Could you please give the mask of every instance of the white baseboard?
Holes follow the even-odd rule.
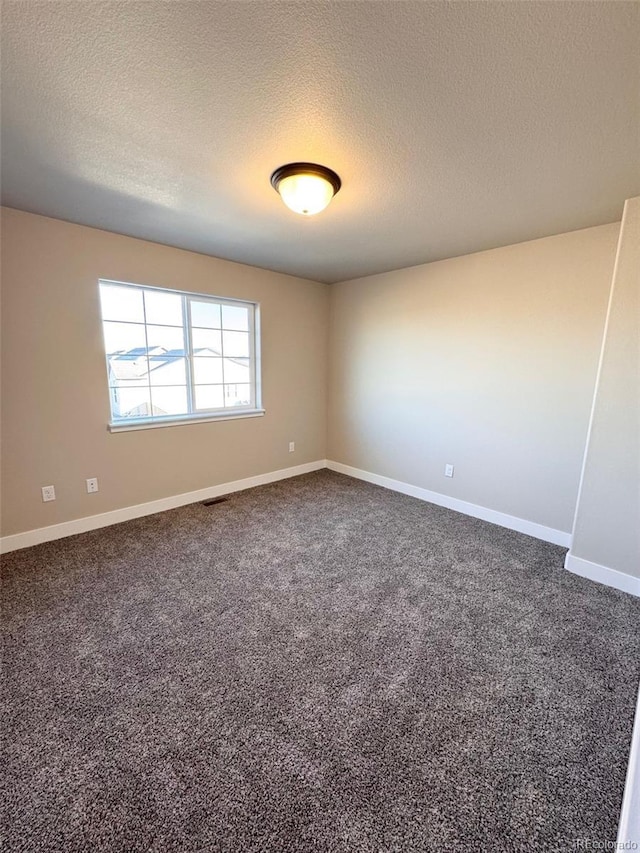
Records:
[[[570,547],[572,534],[477,505],[403,482],[336,462],[327,459],[327,467],[332,470],[438,505],[452,510],[502,526],[563,547]]]
[[[640,597],[640,579],[614,569],[594,563],[569,553],[565,557],[565,568],[573,573],[600,583],[631,594]]]
[[[640,849],[640,693],[639,691],[636,710],[634,730],[633,730],[626,781],[619,824],[617,841],[619,850],[627,850]]]
[[[571,534],[406,483],[329,460],[317,460],[312,462],[165,498],[81,518],[0,538],[0,554],[88,531],[200,501],[326,468],[429,502],[565,547],[570,547]],[[565,561],[565,568],[577,574],[640,597],[640,579],[574,556],[569,552]]]
[[[312,462],[202,489],[73,520],[0,538],[0,553],[4,553],[72,535],[85,532],[114,524],[242,490],[326,468],[325,459]]]

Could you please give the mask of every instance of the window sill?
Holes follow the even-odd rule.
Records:
[[[182,417],[177,416],[167,418],[141,419],[109,423],[107,428],[111,433],[169,427],[190,424],[204,423],[216,421],[224,421],[237,419],[262,417],[265,413],[265,409],[247,409],[240,412],[208,413],[204,415],[189,415]]]

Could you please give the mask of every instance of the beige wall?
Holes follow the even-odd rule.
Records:
[[[8,535],[325,458],[326,452],[326,367],[328,288],[324,285],[18,211],[2,210],[2,534]],[[112,434],[108,432],[109,406],[98,297],[98,277],[260,301],[262,322],[262,366],[264,417]],[[41,503],[41,485],[55,484],[57,501]],[[85,478],[99,477],[100,492],[86,495]],[[288,453],[288,440],[296,441],[296,453]]]
[[[571,530],[619,226],[612,224],[334,285],[331,290],[328,458],[333,460],[567,532]],[[455,464],[455,478],[444,478],[444,463]]]
[[[339,284],[332,287],[13,210],[2,210],[2,440],[2,534],[9,535],[328,457],[340,462],[565,531],[571,530],[619,227],[608,225]],[[261,302],[265,417],[112,434],[105,430],[109,415],[97,287],[99,277],[255,300]],[[326,446],[327,330],[330,325],[329,440]],[[58,500],[43,505],[39,487],[54,483]],[[84,480],[91,475],[100,478],[100,493],[87,496]],[[456,465],[453,480],[442,475],[447,462]],[[288,440],[296,440],[296,453],[288,454]]]
[[[621,228],[606,333],[593,409],[589,438],[584,461],[584,470],[574,527],[571,555],[640,578],[640,255],[640,197],[627,200]]]

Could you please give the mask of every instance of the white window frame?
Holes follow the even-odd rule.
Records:
[[[109,362],[106,344],[103,340],[107,373],[107,388],[109,395],[110,419],[107,429],[111,432],[119,432],[234,419],[260,417],[266,413],[262,407],[260,341],[260,305],[256,302],[187,291],[101,278],[98,282],[98,289],[103,285],[113,285],[145,291],[168,293],[179,296],[182,301],[182,325],[185,343],[186,390],[189,412],[183,415],[147,416],[137,418],[113,419],[112,390],[109,380]],[[191,301],[210,302],[218,305],[241,306],[249,308],[249,352],[251,404],[245,407],[201,409],[194,412],[195,386],[193,372],[192,326],[189,306]],[[146,314],[142,323],[130,321],[132,325],[144,325],[146,337],[147,325]],[[101,313],[101,325],[104,337],[104,319]],[[130,322],[119,320],[115,322]]]

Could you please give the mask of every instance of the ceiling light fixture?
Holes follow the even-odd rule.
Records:
[[[341,186],[341,179],[335,172],[328,168],[317,164],[299,162],[284,165],[275,170],[271,176],[271,184],[280,195],[284,203],[293,211],[305,215],[312,215],[318,213],[327,207],[333,197],[339,190]]]

